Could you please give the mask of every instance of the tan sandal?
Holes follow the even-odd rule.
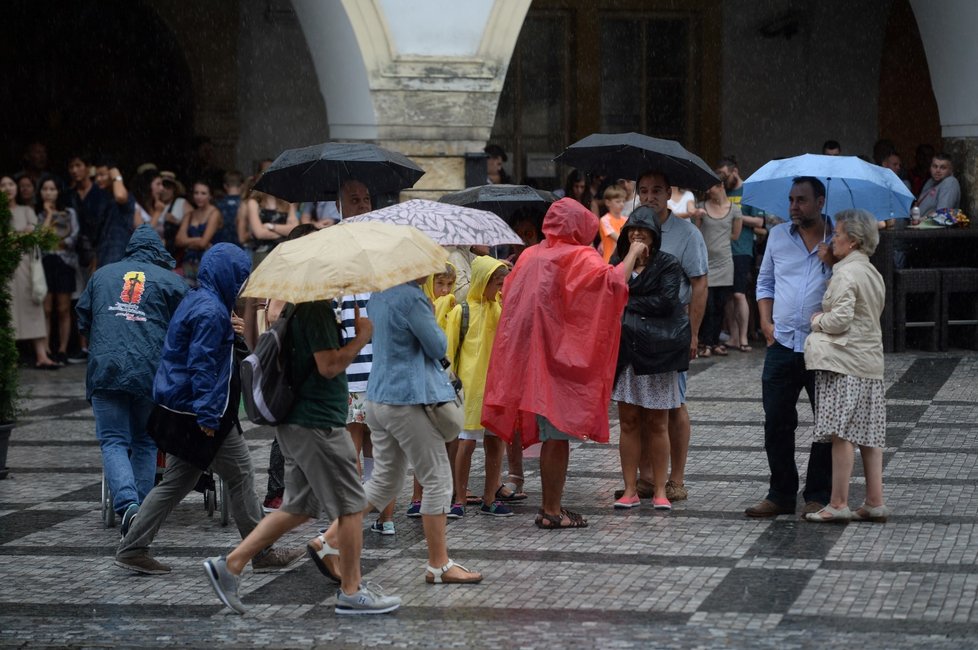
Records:
[[[426,564],[425,582],[429,584],[475,584],[481,582],[483,578],[482,574],[477,572],[472,572],[463,566],[449,559],[448,563],[440,568],[436,568]],[[456,578],[445,574],[454,567],[458,567],[459,569],[468,573],[473,573],[474,577],[462,578]]]

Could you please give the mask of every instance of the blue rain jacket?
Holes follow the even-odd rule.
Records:
[[[227,406],[232,373],[234,333],[231,325],[230,314],[239,291],[251,271],[251,262],[247,253],[233,244],[218,243],[205,253],[198,269],[199,287],[190,291],[178,308],[167,331],[160,362],[153,386],[153,398],[156,403],[173,411],[195,415],[200,426],[218,429],[221,418]]]
[[[172,271],[175,262],[152,227],[143,224],[131,235],[123,259],[98,269],[90,279],[76,306],[79,330],[89,337],[89,356],[87,368],[86,397],[90,399],[94,390],[122,391],[149,399],[168,325],[187,289],[186,283]]]

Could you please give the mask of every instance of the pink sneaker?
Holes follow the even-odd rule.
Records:
[[[672,510],[671,502],[666,498],[652,498],[652,504],[655,510]]]
[[[623,497],[614,502],[613,508],[617,509],[629,509],[640,506],[641,502],[639,496],[634,496],[632,497]]]

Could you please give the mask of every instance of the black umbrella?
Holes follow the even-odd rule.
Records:
[[[643,172],[656,171],[664,173],[673,185],[695,190],[705,190],[721,181],[703,160],[674,141],[655,138],[637,133],[592,134],[571,145],[554,160],[594,174],[603,174],[613,178],[637,179]]]
[[[512,217],[515,213],[524,209],[534,209],[541,213],[545,212],[556,199],[551,193],[522,185],[498,184],[487,184],[443,195],[438,201],[444,203],[472,208],[491,212],[505,219]]]
[[[312,201],[322,201],[334,199],[342,184],[348,180],[355,180],[364,184],[372,194],[396,192],[414,185],[425,172],[405,155],[371,144],[361,143],[337,143],[331,142],[308,147],[287,150],[280,154],[255,184],[256,189],[289,202]]]

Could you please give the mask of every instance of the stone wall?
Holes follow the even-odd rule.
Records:
[[[263,158],[273,158],[284,149],[323,142],[329,139],[329,126],[326,109],[303,33],[288,0],[241,0],[237,58],[238,93],[237,104],[240,127],[235,164],[245,173],[252,173],[256,165]]]
[[[745,176],[770,159],[820,151],[823,141],[830,139],[840,140],[845,154],[870,156],[878,131],[878,90],[881,52],[890,0],[724,0],[723,11],[722,145],[724,154],[737,155]]]

